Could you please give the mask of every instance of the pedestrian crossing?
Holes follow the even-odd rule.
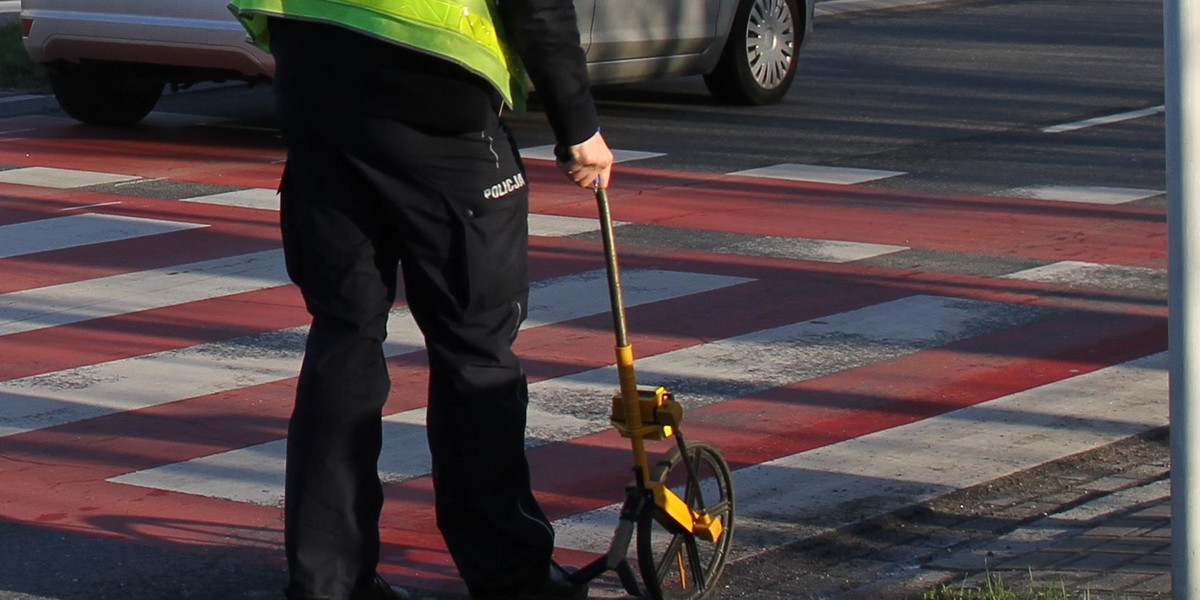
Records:
[[[666,386],[687,399],[689,408],[717,403],[779,386],[938,345],[966,336],[1037,318],[1043,311],[999,304],[917,296],[831,316],[695,346],[642,359],[638,366],[643,381]],[[270,468],[262,481],[245,477],[246,468],[261,467],[267,460],[274,468],[283,465],[284,442],[276,441],[194,461],[193,465],[172,465],[115,479],[119,482],[274,506],[282,503],[282,470]],[[607,404],[602,400],[611,396],[617,370],[611,366],[532,384],[527,435],[533,445],[564,441],[609,429]],[[424,440],[422,409],[388,417],[380,469],[384,481],[396,481],[429,474],[429,459]],[[667,284],[676,293],[686,292],[661,273],[631,272],[625,275],[627,287],[631,276]],[[642,303],[646,288],[635,283],[626,289],[630,307]],[[248,488],[233,494],[214,482],[235,481]],[[596,296],[603,297],[602,283],[597,282]],[[552,324],[543,316],[540,324]]]
[[[733,465],[739,508],[735,556],[739,558],[1166,423],[1165,289],[1145,287],[1165,277],[1162,210],[1136,204],[1154,191],[1091,202],[1042,195],[942,198],[864,187],[868,173],[789,167],[771,171],[699,176],[642,169],[612,195],[640,382],[668,386],[686,406],[686,435],[718,445]],[[159,171],[114,160],[111,173],[39,165],[0,170],[0,281],[0,355],[0,474],[13,484],[0,495],[0,517],[31,522],[53,513],[53,525],[111,535],[95,516],[167,519],[175,513],[212,526],[162,534],[162,543],[230,543],[212,530],[241,527],[265,531],[278,543],[286,422],[306,333],[302,302],[289,283],[273,225],[278,207],[276,154],[256,158],[224,156],[214,170],[239,165],[228,178],[191,166]],[[530,153],[532,188],[530,310],[517,344],[531,383],[527,444],[538,493],[557,528],[559,550],[575,558],[606,551],[628,472],[628,451],[607,420],[616,384],[607,296],[591,197],[556,183],[554,167]],[[428,449],[424,441],[424,340],[402,302],[391,312],[385,349],[394,389],[385,412],[381,475],[387,485],[384,571],[420,589],[458,590],[431,517]],[[889,264],[928,253],[1011,259],[1013,267],[982,274]],[[165,196],[124,196],[120,185],[152,178]],[[0,165],[19,162],[13,152],[0,147]],[[63,206],[91,207],[64,215]]]

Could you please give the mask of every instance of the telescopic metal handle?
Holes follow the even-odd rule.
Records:
[[[625,312],[612,219],[606,189],[596,186],[595,195],[599,211],[602,238],[606,261],[606,268],[616,343],[618,347],[629,347],[627,332]]]

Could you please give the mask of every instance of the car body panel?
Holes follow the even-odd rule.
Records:
[[[60,61],[76,62],[81,60],[114,61],[227,70],[248,78],[268,76],[273,72],[274,63],[270,56],[246,43],[245,31],[234,19],[222,1],[110,0],[101,3],[90,0],[23,0],[21,17],[32,20],[32,27],[24,45],[36,63]]]
[[[590,31],[589,61],[595,62],[699,54],[715,42],[719,10],[722,3],[732,4],[731,0],[689,0],[685,2],[668,2],[664,0],[602,0],[597,3]]]

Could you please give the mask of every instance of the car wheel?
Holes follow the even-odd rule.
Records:
[[[737,9],[726,46],[716,68],[704,77],[707,87],[714,96],[723,101],[742,104],[762,105],[776,103],[784,97],[791,85],[797,68],[797,55],[804,26],[797,0],[742,0]]]
[[[73,118],[88,124],[112,126],[125,126],[137,123],[151,111],[161,96],[165,85],[164,80],[131,67],[121,65],[85,64],[49,69],[49,80],[56,99],[63,110]]]

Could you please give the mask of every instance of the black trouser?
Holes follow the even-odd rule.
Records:
[[[312,320],[288,438],[285,528],[291,598],[349,599],[373,576],[379,556],[378,518],[384,501],[376,467],[381,443],[381,412],[390,388],[382,347],[387,317],[396,295],[399,261],[409,308],[426,337],[430,366],[428,436],[432,456],[438,526],[471,593],[482,596],[545,578],[553,546],[553,531],[532,495],[524,445],[527,383],[511,347],[527,307],[527,189],[516,147],[495,113],[469,116],[487,122],[483,131],[449,133],[362,112],[351,106],[364,94],[377,93],[365,79],[362,88],[307,94],[298,74],[314,80],[302,37],[273,27],[279,108],[289,159],[281,186],[283,239],[289,275],[301,289]]]

